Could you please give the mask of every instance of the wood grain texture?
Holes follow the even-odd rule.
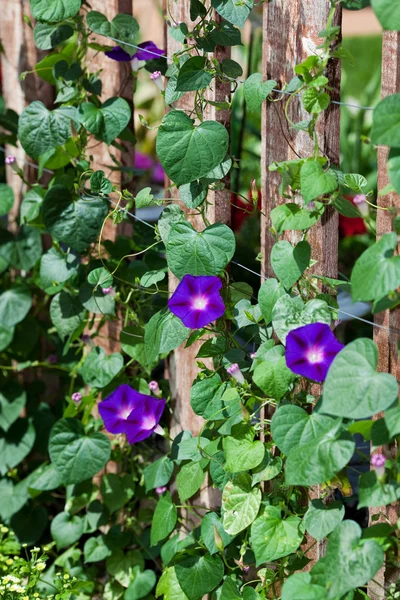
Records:
[[[110,98],[119,96],[127,100],[131,108],[132,114],[130,125],[132,131],[134,122],[133,85],[133,79],[129,61],[120,63],[107,58],[102,52],[97,54],[92,51],[92,59],[90,63],[91,72],[101,71],[100,76],[103,85],[101,98],[103,102]],[[126,188],[134,192],[134,181],[131,175],[125,175],[118,171],[112,171],[111,167],[115,165],[110,155],[110,152],[123,167],[134,167],[134,146],[127,142],[123,142],[124,152],[97,141],[93,138],[90,143],[89,148],[92,157],[91,166],[94,170],[103,170],[108,178],[120,188]],[[119,335],[123,325],[121,320],[107,322],[96,342],[108,352],[114,352],[120,350]],[[101,0],[91,0],[91,9],[101,11],[110,21],[119,13],[132,14],[132,0],[108,0],[106,4]],[[118,235],[132,235],[132,222],[123,222],[117,226],[113,224],[112,219],[108,219],[103,231],[102,239],[106,240],[115,241]],[[103,37],[92,34],[90,39],[101,44],[114,44]]]
[[[382,98],[400,91],[400,32],[383,32],[382,63],[382,81],[381,94]],[[379,328],[374,328],[374,339],[378,347],[379,359],[377,370],[390,373],[399,381],[400,371],[400,363],[398,353],[398,335]],[[381,600],[386,597],[384,587],[397,580],[400,575],[400,571],[383,566],[369,585],[368,590],[371,600]],[[379,515],[379,522],[384,522],[388,519],[393,524],[397,522],[400,506],[398,502],[389,506],[370,509],[370,524],[377,523],[371,519]],[[389,182],[387,171],[387,164],[389,149],[383,146],[378,148],[378,190],[382,190]],[[375,323],[390,328],[400,328],[400,310],[397,308],[391,311],[388,310],[375,315]],[[392,231],[392,215],[384,210],[378,210],[376,222],[378,240],[384,234]],[[395,207],[400,209],[400,197],[396,192],[382,196],[378,196],[377,205],[383,208]],[[397,448],[393,447],[374,448],[374,452],[383,453],[388,457],[395,457]],[[383,413],[379,413],[373,418],[376,420],[383,417]],[[399,246],[396,253],[399,253]]]
[[[264,4],[263,15],[263,63],[262,70],[264,79],[275,79],[280,89],[293,78],[295,65],[305,60],[321,42],[318,34],[326,25],[330,4],[329,0],[314,2],[310,0],[272,0]],[[270,213],[275,206],[287,202],[279,193],[281,175],[277,172],[270,172],[267,167],[274,161],[284,161],[313,156],[313,143],[307,133],[302,131],[296,132],[288,126],[284,111],[284,99],[276,103],[264,103],[262,109],[262,140],[261,163],[262,201],[261,231],[262,275],[269,277],[274,276],[270,261],[270,256],[274,240],[269,230],[271,226]],[[332,209],[328,208],[320,222],[311,229],[308,240],[312,248],[312,258],[318,261],[314,268],[314,272],[331,277],[337,277],[338,261],[338,214]],[[340,115],[338,105],[332,105],[321,115],[317,125],[317,132],[320,149],[332,163],[339,166]],[[332,89],[331,96],[334,101],[340,98],[340,67],[338,61],[332,59],[327,69],[327,76]],[[316,544],[314,539],[308,536],[303,549],[311,561],[304,570],[309,570],[324,553],[325,549],[323,542]],[[293,98],[290,104],[289,117],[294,123],[310,118],[307,112],[303,109],[299,98]],[[293,243],[299,242],[300,237],[298,232],[287,232],[284,237]],[[319,498],[319,485],[310,490],[310,498]],[[337,9],[334,24],[341,25],[341,10]]]
[[[33,31],[25,22],[23,18],[24,14],[31,16],[29,0],[1,0],[0,37],[3,43],[5,52],[1,56],[1,66],[2,76],[1,87],[6,106],[20,114],[29,103],[38,99],[48,106],[52,104],[54,98],[53,87],[35,74],[30,74],[24,79],[20,79],[20,75],[26,71],[32,71],[35,65],[46,53],[39,50],[34,46]],[[26,187],[17,174],[8,166],[6,172],[7,183],[12,187],[15,197],[15,204],[9,216],[10,228],[16,231],[20,204]],[[18,163],[23,169],[26,180],[33,183],[37,177],[37,172],[23,162],[28,158],[20,145],[18,147],[6,146],[6,154],[16,156]]]
[[[169,359],[168,374],[174,403],[170,434],[173,439],[183,429],[189,430],[196,436],[204,424],[204,419],[193,412],[190,405],[190,388],[199,371],[196,362],[196,357],[202,342],[198,342],[187,348],[181,347],[174,351]],[[207,218],[212,223],[219,222],[230,223],[230,194],[225,191],[210,192],[207,199],[211,203],[207,211]],[[174,19],[178,23],[183,22],[190,23],[190,0],[179,0],[179,2],[170,2],[170,10]],[[230,97],[230,85],[214,83],[208,94],[207,99],[214,101],[223,101],[226,97]],[[214,107],[209,106],[204,116],[204,120],[211,119],[221,122],[229,131],[229,123],[230,113],[226,111],[217,111]],[[209,486],[208,482],[195,503],[201,502],[208,506],[213,506],[217,504],[220,495]],[[175,103],[175,107],[187,111],[193,110],[194,93],[186,93],[181,100]],[[167,56],[171,56],[183,47],[167,34],[166,39]],[[182,208],[188,213],[188,220],[196,230],[204,230],[203,220],[198,215],[190,215],[189,211],[181,204]],[[217,47],[214,56],[219,60],[230,57],[230,49]],[[172,294],[179,282],[173,274],[169,272],[169,290]],[[177,190],[173,190],[170,195],[175,201],[179,201],[179,194]],[[207,365],[212,366],[212,360],[202,359]],[[215,15],[215,20],[219,19],[219,15]]]
[[[263,79],[275,79],[281,88],[294,77],[294,66],[307,58],[321,41],[317,34],[325,28],[330,4],[329,0],[321,0],[316,3],[310,0],[273,0],[264,5],[263,30]],[[273,208],[284,201],[279,192],[281,177],[277,172],[269,172],[268,167],[273,161],[282,161],[311,156],[313,152],[313,144],[307,133],[302,131],[296,132],[288,128],[284,113],[284,105],[282,101],[277,103],[264,103],[262,110],[262,147],[261,166],[263,215],[261,219],[261,247],[264,258],[263,265],[263,274],[267,276],[274,275],[270,263],[270,253],[274,242],[269,230],[271,223],[269,215]],[[336,277],[337,271],[338,214],[332,209],[327,209],[321,222],[312,228],[309,238],[312,249],[312,257],[319,262],[314,269],[316,273]],[[339,129],[340,125],[339,106],[331,104],[320,118],[317,127],[320,149],[334,165],[339,165]],[[332,89],[331,96],[334,101],[340,97],[340,67],[338,61],[333,60],[328,66],[327,73]],[[300,99],[295,97],[290,104],[289,115],[293,123],[309,118],[308,114],[302,109]],[[294,242],[298,240],[298,235],[293,232],[288,234],[287,239]],[[334,24],[341,24],[341,12],[338,8]]]

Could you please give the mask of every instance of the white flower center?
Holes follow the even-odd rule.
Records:
[[[154,428],[156,424],[156,419],[155,421],[154,417],[147,417],[142,420],[141,425],[144,430],[149,430]]]
[[[319,363],[323,362],[324,358],[324,353],[322,348],[315,347],[311,347],[308,351],[306,356],[308,361],[313,364]]]
[[[198,296],[193,299],[192,305],[194,309],[200,310],[204,310],[206,307],[208,303],[207,298],[206,298],[203,296]]]
[[[132,411],[132,408],[128,406],[128,407],[123,408],[119,414],[121,419],[127,419]]]

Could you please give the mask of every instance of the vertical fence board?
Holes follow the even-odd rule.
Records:
[[[383,33],[382,60],[382,79],[381,98],[400,92],[400,33],[395,31],[388,31]],[[376,327],[374,331],[374,338],[378,348],[379,358],[378,367],[379,371],[391,373],[399,382],[400,372],[400,363],[398,353],[398,335]],[[370,583],[368,589],[371,600],[380,600],[386,597],[384,587],[397,580],[400,574],[398,569],[394,572],[383,566]],[[389,522],[396,524],[400,507],[398,502],[389,506],[370,509],[370,524],[377,523],[371,519],[379,515],[379,522]],[[389,148],[381,146],[378,150],[378,190],[384,189],[389,182],[387,171],[387,164]],[[390,311],[388,310],[375,315],[375,323],[389,328],[400,329],[400,308]],[[387,211],[378,209],[376,222],[377,238],[392,230],[392,215]],[[400,197],[396,192],[382,196],[378,196],[377,205],[382,208],[395,208],[400,209]],[[394,458],[396,454],[396,448],[376,448],[377,453],[384,451],[387,457],[392,452]],[[382,417],[381,412],[373,418],[378,419]]]
[[[294,66],[305,59],[321,41],[317,34],[325,27],[330,4],[328,0],[315,3],[308,0],[294,0],[289,3],[284,0],[275,0],[264,5],[263,34],[263,77],[275,79],[280,87],[289,82],[294,75]],[[269,257],[274,242],[269,230],[271,225],[269,214],[274,207],[284,200],[279,197],[280,173],[268,171],[268,165],[275,161],[291,160],[300,157],[313,156],[313,143],[305,131],[296,132],[288,128],[284,113],[284,99],[277,103],[264,103],[262,113],[262,155],[261,159],[262,195],[263,215],[261,221],[261,246],[264,257],[263,264],[263,273],[268,276],[273,276]],[[332,209],[327,209],[321,223],[313,227],[310,236],[314,259],[319,260],[314,271],[334,278],[337,273],[338,214]],[[320,118],[317,126],[320,148],[332,163],[338,165],[339,161],[339,131],[340,123],[339,106],[331,104]],[[327,75],[334,91],[330,93],[333,100],[337,100],[340,95],[340,68],[337,61],[333,61],[328,67]],[[290,103],[289,116],[293,122],[298,122],[307,118],[308,114],[302,109],[300,99],[295,97]],[[342,12],[338,8],[334,24],[340,24]],[[289,239],[295,242],[298,236],[291,234]]]
[[[107,57],[103,53],[93,54],[93,58],[90,64],[91,72],[101,70],[100,76],[102,81],[102,101],[118,96],[123,97],[130,104],[132,115],[130,126],[133,130],[134,117],[133,94],[133,81],[130,62],[123,62],[119,63]],[[134,167],[134,147],[123,141],[124,151],[108,146],[104,143],[93,140],[90,147],[93,158],[91,167],[95,170],[104,170],[107,177],[120,188],[126,187],[132,191],[132,183],[130,175],[125,176],[118,171],[110,171],[109,167],[114,165],[110,153],[125,167]],[[101,0],[92,0],[90,9],[101,11],[110,21],[119,13],[125,13],[132,14],[132,0],[110,0],[106,3]],[[96,342],[108,352],[113,352],[119,350],[119,332],[122,328],[122,322],[119,320],[111,323],[106,324]],[[118,235],[128,235],[132,230],[132,224],[123,222],[117,226],[113,224],[112,219],[108,219],[103,231],[102,239],[114,241]],[[101,36],[92,35],[90,39],[102,44],[111,43]]]
[[[295,65],[307,58],[321,42],[318,33],[325,28],[330,5],[329,0],[322,0],[316,3],[309,0],[275,0],[264,4],[263,23],[263,78],[276,80],[280,89],[293,78]],[[285,116],[284,108],[285,98],[276,103],[264,102],[262,110],[262,143],[261,160],[262,206],[261,227],[262,275],[269,277],[274,276],[270,261],[270,255],[274,240],[269,230],[271,226],[270,213],[273,208],[286,200],[278,195],[282,176],[277,172],[269,172],[268,167],[273,161],[283,161],[313,156],[313,143],[307,133],[302,131],[297,132],[289,128]],[[338,259],[338,215],[333,209],[327,208],[321,222],[314,226],[309,235],[309,241],[312,248],[312,258],[318,261],[314,268],[314,272],[331,277],[337,277]],[[338,105],[332,104],[321,116],[317,125],[317,133],[321,150],[333,164],[339,165],[340,115]],[[338,61],[332,60],[327,69],[332,100],[338,100],[340,96],[340,67]],[[302,109],[300,98],[292,98],[288,113],[292,122],[298,122],[307,118],[308,114]],[[315,544],[311,537],[306,544],[304,550],[313,546],[307,554],[311,561],[307,568],[307,571],[324,552],[324,544]],[[296,243],[299,239],[297,232],[288,232],[287,239]],[[335,26],[341,24],[341,9],[337,8],[334,21]],[[310,493],[311,497],[319,497],[319,490],[316,486]]]
[[[35,100],[40,100],[49,107],[53,100],[53,91],[50,85],[35,74],[30,74],[22,81],[19,76],[25,71],[32,71],[36,63],[46,54],[36,49],[33,38],[33,31],[25,22],[23,18],[24,14],[31,16],[29,1],[3,0],[0,22],[0,37],[3,41],[6,50],[1,56],[2,78],[1,87],[6,106],[20,114],[27,104]],[[12,222],[18,218],[20,205],[25,187],[19,176],[8,166],[6,172],[7,183],[12,187],[15,197],[15,203],[13,209],[10,213],[10,228],[15,229],[17,224]],[[35,180],[37,176],[27,164],[23,164],[26,159],[26,154],[21,147],[6,146],[7,154],[15,155],[19,164],[24,170],[25,178],[29,181]]]
[[[190,405],[190,388],[199,370],[196,364],[196,357],[202,342],[193,343],[189,348],[181,347],[174,351],[169,360],[169,376],[172,396],[174,400],[174,408],[170,434],[172,438],[184,429],[192,431],[193,435],[197,435],[204,423],[203,419],[194,413]],[[207,211],[207,218],[212,223],[219,222],[230,223],[230,193],[223,190],[208,193],[208,199],[211,203]],[[170,4],[170,13],[177,23],[183,22],[190,23],[190,0],[182,0]],[[212,90],[208,92],[208,99],[214,101],[223,101],[230,96],[230,84],[215,83]],[[204,116],[204,120],[213,119],[223,123],[229,131],[229,111],[217,111],[215,107],[209,106]],[[187,92],[182,99],[175,104],[176,108],[192,111],[194,95]],[[209,506],[213,504],[218,496],[213,489],[209,487],[201,493],[201,502]],[[166,46],[168,57],[181,48],[181,46],[168,34]],[[195,228],[199,230],[205,229],[201,217],[194,215],[189,215],[188,219]],[[230,49],[217,47],[214,56],[219,60],[230,57]],[[172,294],[178,282],[177,278],[169,272],[169,290]],[[175,201],[179,201],[179,192],[174,188],[169,194]],[[202,359],[211,366],[213,362]],[[217,14],[215,20],[220,19]]]

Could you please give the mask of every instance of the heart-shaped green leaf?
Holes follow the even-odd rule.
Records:
[[[77,14],[81,7],[81,0],[31,0],[30,4],[32,13],[33,19],[49,22],[58,22],[74,16]]]
[[[151,536],[150,538],[152,547],[160,541],[167,537],[175,527],[177,519],[177,509],[173,501],[170,492],[165,492],[158,502],[153,517],[151,527]]]
[[[359,500],[358,509],[365,507],[378,507],[393,504],[400,498],[400,484],[394,478],[392,479],[390,475],[386,476],[386,480],[383,485],[378,479],[375,471],[369,471],[360,475],[359,482]]]
[[[252,484],[250,475],[246,473],[241,473],[225,485],[222,496],[223,524],[225,531],[231,535],[235,535],[247,528],[256,519],[261,503],[261,490],[257,487],[252,488]]]
[[[280,234],[284,231],[289,230],[305,230],[310,228],[320,219],[324,212],[325,208],[323,204],[319,202],[315,202],[312,210],[310,208],[300,208],[296,203],[288,203],[277,206],[272,210],[270,214],[273,226],[278,234]]]
[[[190,331],[187,327],[185,327],[180,319],[171,313],[165,310],[157,313],[153,316],[147,324],[144,333],[144,341],[147,364],[151,364],[155,362],[160,354],[166,354],[181,345],[187,337]]]
[[[316,299],[308,301],[305,305],[299,296],[292,297],[286,294],[277,299],[272,311],[272,323],[276,334],[282,343],[285,343],[288,333],[293,330],[304,325],[318,322],[330,325],[331,321],[331,314],[326,301]]]
[[[108,385],[112,380],[119,373],[122,368],[124,363],[122,355],[116,352],[107,356],[105,350],[100,347],[94,347],[89,353],[82,367],[80,372],[86,384],[93,387],[102,388]]]
[[[79,299],[64,291],[55,295],[52,300],[50,306],[50,317],[53,324],[56,329],[58,334],[61,338],[65,338],[75,332],[82,323],[86,312]]]
[[[185,557],[174,566],[179,584],[186,595],[192,600],[198,600],[211,591],[219,584],[224,574],[224,567],[222,561],[219,556],[212,556],[208,555],[202,556],[190,555]]]
[[[301,167],[300,176],[301,191],[305,204],[321,196],[334,192],[338,187],[338,181],[336,175],[330,170],[324,172],[320,162],[310,159],[305,162]]]
[[[371,4],[374,12],[378,19],[384,30],[400,30],[400,6],[398,3],[394,3],[390,0],[371,0]]]
[[[105,435],[98,433],[91,435],[85,435],[84,426],[77,420],[68,418],[57,421],[51,431],[49,443],[49,451],[52,462],[61,476],[65,485],[76,484],[91,478],[102,469],[110,457],[111,451],[111,443]]]
[[[296,597],[296,600],[326,600],[326,592],[325,588],[316,584],[312,583],[311,573],[305,572],[303,573],[296,573],[288,578],[285,582],[282,588],[282,600],[292,600]]]
[[[260,441],[254,441],[254,432],[252,428],[245,424],[239,424],[232,427],[231,435],[223,438],[223,448],[225,452],[226,462],[225,468],[228,472],[235,473],[252,469],[258,466],[263,460],[265,451],[264,444]]]
[[[114,576],[117,581],[124,587],[128,587],[131,582],[135,579],[135,567],[139,567],[140,572],[144,570],[144,561],[142,555],[139,550],[130,550],[125,553],[121,550],[115,550],[111,556],[107,558],[106,564],[108,573]]]
[[[397,93],[386,97],[380,102],[376,106],[373,113],[373,122],[371,136],[371,140],[373,144],[379,144],[399,148],[400,146],[400,94]],[[389,10],[390,18],[392,20],[393,6],[391,2]],[[381,2],[387,0],[378,0]]]
[[[365,301],[378,299],[397,289],[400,285],[400,256],[394,256],[394,252],[397,246],[397,233],[387,233],[380,238],[380,240],[365,251],[356,262],[353,269],[351,279],[353,301]]]
[[[292,485],[307,486],[321,484],[330,479],[347,465],[354,453],[355,447],[355,443],[351,435],[346,432],[341,433],[335,428],[329,432],[303,445],[296,447],[289,452],[286,463],[285,472],[285,480],[288,485]]]
[[[348,591],[363,585],[372,579],[383,563],[384,555],[378,543],[373,540],[361,540],[362,529],[355,521],[347,520],[341,523],[330,535],[326,554],[311,570],[312,581],[326,588],[328,600],[336,600]]]
[[[320,414],[314,411],[310,416],[305,410],[298,406],[292,405],[285,405],[279,407],[274,413],[271,424],[271,431],[274,442],[282,452],[288,455],[291,449],[304,445],[316,439],[334,429],[340,424],[340,420]]]
[[[82,123],[87,130],[105,143],[110,144],[123,131],[130,121],[131,115],[129,104],[122,98],[110,98],[99,108],[94,104],[89,102],[81,104],[79,109]]]
[[[185,274],[198,275],[218,275],[228,264],[232,258],[235,251],[235,236],[229,227],[220,223],[213,224],[201,232],[197,232],[189,222],[178,222],[171,229],[167,245],[167,260],[170,269],[178,278],[182,278]]]
[[[300,241],[295,247],[289,241],[283,240],[278,242],[273,246],[271,254],[271,264],[274,272],[285,288],[290,288],[298,280],[309,264],[311,256],[311,248],[307,241]]]
[[[254,372],[253,379],[254,383],[269,397],[280,400],[285,393],[287,392],[289,384],[294,380],[294,373],[286,366],[286,362],[284,356],[278,356],[273,360],[266,360],[258,364]],[[282,348],[282,355],[283,353],[283,346],[279,346],[276,348]]]
[[[285,290],[283,289],[282,285],[279,284],[277,280],[273,278],[269,278],[263,282],[258,293],[258,302],[263,316],[267,325],[272,321],[272,311],[275,304],[280,297],[285,294]]]
[[[321,411],[328,414],[348,418],[360,419],[369,417],[391,406],[398,396],[398,385],[395,378],[389,374],[376,372],[378,361],[378,352],[375,344],[371,339],[361,338],[350,343],[336,356],[328,372],[324,387]]]
[[[222,124],[215,121],[206,121],[195,127],[192,119],[182,111],[173,110],[165,115],[159,128],[157,137],[156,148],[159,159],[168,177],[178,186],[192,182],[206,175],[212,169],[222,162],[228,149],[229,139],[228,132]]]
[[[137,36],[139,30],[139,26],[135,18],[131,15],[127,13],[121,13],[116,15],[112,21],[108,21],[107,17],[103,14],[97,11],[90,11],[86,17],[87,26],[93,31],[107,37],[117,38],[120,42],[120,47],[132,56],[136,51],[130,44],[135,44]],[[127,44],[121,43],[123,42],[127,42]]]
[[[243,27],[254,5],[254,0],[241,0],[240,2],[237,0],[212,0],[211,3],[214,9],[227,21],[239,27]]]
[[[344,518],[345,510],[344,505],[338,501],[325,505],[321,499],[312,500],[306,513],[304,519],[305,526],[309,534],[318,541],[320,541],[335,529]]]
[[[18,418],[26,403],[26,394],[24,390],[17,382],[9,381],[0,391],[0,428],[7,432],[10,427]]]
[[[288,555],[295,551],[300,545],[304,535],[304,527],[300,518],[295,516],[290,516],[286,519],[282,519],[281,509],[274,506],[266,506],[264,511],[254,522],[251,527],[250,543],[255,555],[257,566],[265,562],[269,562]]]
[[[244,95],[249,111],[254,111],[259,110],[263,102],[277,85],[275,80],[263,81],[263,76],[259,73],[254,73],[247,78],[244,85]]]
[[[33,158],[38,158],[38,156],[46,152],[64,144],[71,136],[71,113],[60,108],[50,112],[41,101],[34,101],[25,108],[19,118],[18,125],[18,137],[26,153]]]
[[[7,432],[0,430],[0,474],[5,475],[7,471],[15,467],[28,455],[32,448],[36,437],[35,429],[32,423],[25,418],[18,418],[9,428]]]
[[[78,252],[82,252],[92,243],[96,240],[108,211],[108,206],[105,200],[99,197],[93,198],[86,198],[84,197],[74,198],[68,189],[59,185],[55,185],[47,191],[43,204],[43,219],[46,227],[53,237],[58,241],[64,243]]]
[[[66,512],[61,512],[56,515],[51,523],[51,533],[53,538],[56,543],[58,550],[64,548],[73,544],[80,539],[84,531],[84,523],[83,519],[76,515],[72,515]]]

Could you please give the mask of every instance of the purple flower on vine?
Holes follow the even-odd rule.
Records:
[[[221,280],[215,276],[199,276],[185,275],[168,302],[168,306],[171,312],[180,318],[185,326],[191,329],[197,329],[206,326],[223,315],[225,311],[225,307],[219,291],[222,286]]]
[[[116,46],[110,50],[104,53],[106,56],[118,62],[126,62],[130,61],[134,59],[138,61],[148,61],[159,58],[159,57],[164,55],[166,51],[159,49],[155,43],[151,41],[146,41],[138,45],[138,49],[133,57],[120,46]]]
[[[138,45],[140,49],[136,52],[134,56],[137,60],[144,61],[148,61],[156,59],[164,55],[165,51],[157,47],[157,45],[152,41],[146,41]]]
[[[118,62],[126,62],[131,60],[132,58],[129,54],[129,53],[124,50],[119,46],[115,46],[115,47],[105,53],[106,56]]]
[[[286,349],[285,354],[287,366],[295,373],[315,381],[320,382],[324,381],[327,375],[329,368],[335,357],[344,347],[336,338],[327,324],[321,323],[314,323],[303,326],[291,331],[288,335],[286,341]]]
[[[164,430],[158,425],[166,404],[166,400],[142,394],[133,389],[127,384],[122,384],[111,393],[106,399],[99,403],[99,412],[104,422],[106,430],[114,434],[122,433],[126,435],[129,443],[132,444],[139,442],[151,436],[154,432],[162,435]]]

